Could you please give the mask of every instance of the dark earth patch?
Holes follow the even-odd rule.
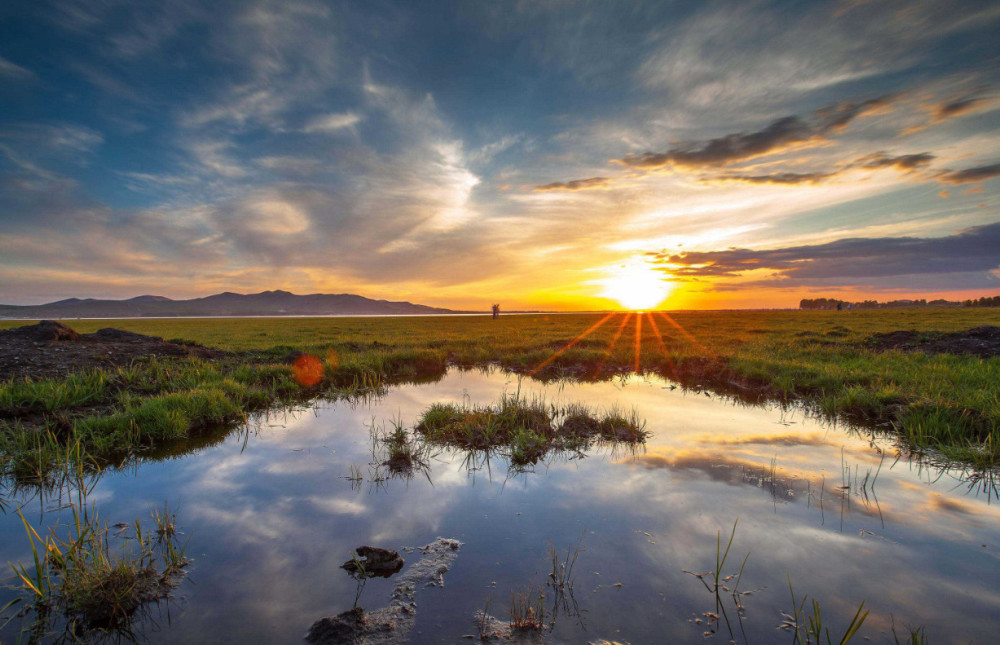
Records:
[[[223,356],[222,352],[198,346],[191,346],[165,341],[161,338],[143,335],[119,329],[105,328],[91,334],[80,334],[60,322],[47,320],[36,324],[0,331],[0,380],[25,377],[36,378],[62,377],[70,373],[91,368],[126,365],[140,358],[165,357],[188,357],[215,358]]]
[[[989,358],[1000,356],[1000,326],[981,326],[964,331],[949,333],[912,330],[902,330],[872,335],[867,341],[870,346],[878,350],[898,349],[904,351],[920,351],[930,354],[940,353],[973,355],[982,358]]]

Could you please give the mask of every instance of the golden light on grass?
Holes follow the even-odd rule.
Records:
[[[633,310],[644,310],[655,309],[669,296],[673,289],[673,284],[664,279],[664,274],[656,269],[648,262],[642,259],[635,258],[608,270],[609,276],[596,282],[605,288],[599,295],[619,302],[624,309]]]
[[[575,345],[587,336],[599,328],[611,318],[615,314],[609,313],[605,317],[577,336],[568,343],[545,360],[529,372],[529,376],[533,376],[548,365],[560,355]]]

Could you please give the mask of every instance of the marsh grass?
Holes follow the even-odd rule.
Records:
[[[907,628],[902,639],[902,641],[896,630],[894,619],[891,619],[891,630],[893,637],[893,643],[896,645],[926,645],[927,641],[925,633],[925,628],[921,626]]]
[[[722,548],[721,531],[717,531],[715,562],[715,568],[702,574],[686,570],[682,571],[699,580],[714,599],[715,610],[702,613],[708,629],[703,635],[709,636],[718,632],[724,623],[731,642],[736,642],[737,635],[726,609],[726,595],[731,598],[743,642],[749,642],[744,626],[746,611],[742,599],[754,593],[760,589],[741,591],[740,586],[750,554],[746,554],[736,572],[727,575],[723,573],[734,542],[739,519],[734,522],[726,547]],[[792,613],[782,613],[783,621],[778,628],[792,633],[792,645],[846,645],[856,636],[868,617],[869,611],[865,609],[865,600],[861,603],[845,629],[838,638],[830,635],[830,627],[824,620],[820,603],[805,596],[797,599],[789,574],[788,582],[792,603]]]
[[[830,628],[823,620],[821,607],[819,602],[804,595],[798,602],[789,576],[788,581],[792,604],[793,615],[784,614],[785,621],[780,627],[793,633],[793,644],[810,645],[831,645],[835,642],[839,645],[845,645],[855,637],[869,615],[869,610],[865,610],[865,601],[862,601],[854,615],[840,637],[831,637]],[[807,611],[806,607],[806,601],[810,603]]]
[[[570,451],[581,452],[596,442],[611,445],[626,444],[641,445],[648,436],[644,423],[634,410],[627,413],[616,407],[602,414],[577,404],[558,407],[538,397],[523,397],[518,393],[505,393],[494,405],[478,406],[433,403],[422,415],[415,429],[428,442],[474,452],[488,453],[500,450],[514,469],[523,469],[536,464],[554,451]]]
[[[553,597],[551,614],[553,621],[557,618],[560,612],[568,616],[575,616],[582,619],[575,593],[574,585],[575,581],[574,567],[580,555],[584,551],[583,542],[586,532],[585,531],[574,547],[568,547],[563,555],[550,543],[548,553],[551,568],[546,584],[553,590]]]
[[[432,446],[405,429],[401,419],[391,420],[388,429],[385,424],[377,425],[374,418],[369,427],[372,455],[372,466],[386,466],[392,474],[412,475],[417,472],[428,474],[429,463],[432,453]],[[351,477],[360,477],[360,470],[356,474],[352,467]]]
[[[533,586],[528,586],[523,588],[512,591],[510,598],[510,605],[508,610],[511,628],[515,630],[542,630],[545,626],[545,600],[544,591],[541,587]]]
[[[54,627],[62,625],[68,640],[75,640],[89,633],[128,635],[137,611],[145,604],[163,599],[177,583],[189,561],[185,556],[185,547],[177,543],[176,515],[166,506],[151,513],[157,529],[148,533],[139,518],[113,535],[94,507],[89,507],[86,500],[87,488],[80,488],[76,501],[70,505],[71,520],[64,527],[57,522],[44,537],[18,512],[29,542],[33,561],[30,565],[10,564],[22,591],[19,601],[26,606],[24,632],[34,634],[47,633]]]
[[[705,573],[696,573],[686,570],[681,571],[698,579],[714,598],[714,611],[704,612],[702,615],[707,624],[709,634],[717,633],[724,622],[731,641],[734,640],[736,636],[726,608],[725,595],[730,596],[739,628],[746,643],[746,635],[743,621],[746,615],[746,611],[742,601],[742,597],[750,595],[753,591],[740,591],[739,588],[750,553],[746,554],[737,573],[728,575],[723,573],[735,536],[739,519],[734,522],[725,550],[721,546],[721,531],[717,532],[715,568]],[[727,586],[732,583],[732,587]]]
[[[487,598],[481,611],[476,612],[475,621],[477,629],[477,633],[480,643],[486,640],[493,635],[490,626],[490,611],[493,600],[492,592]]]

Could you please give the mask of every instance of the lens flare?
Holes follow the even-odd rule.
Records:
[[[323,379],[323,363],[319,358],[309,355],[302,355],[294,361],[293,370],[295,380],[302,386],[309,387],[316,385]]]

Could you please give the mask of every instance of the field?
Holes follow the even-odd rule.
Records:
[[[986,325],[1000,325],[1000,310],[971,308],[938,310],[721,312],[580,314],[485,317],[173,319],[79,320],[65,321],[82,334],[108,326],[227,351],[226,357],[214,360],[156,360],[89,371],[68,379],[12,380],[0,385],[0,413],[4,418],[4,453],[22,453],[43,427],[54,445],[66,445],[66,436],[76,436],[94,454],[116,454],[285,401],[346,394],[367,388],[439,378],[449,366],[476,367],[491,365],[545,379],[602,380],[633,371],[658,373],[689,387],[720,391],[749,400],[802,401],[817,413],[897,434],[911,450],[935,449],[946,456],[982,466],[995,464],[1000,455],[1000,358],[884,349],[874,335],[899,330],[919,330],[918,340]],[[293,365],[296,351],[316,357]],[[2,321],[0,329],[27,324],[21,321]]]

